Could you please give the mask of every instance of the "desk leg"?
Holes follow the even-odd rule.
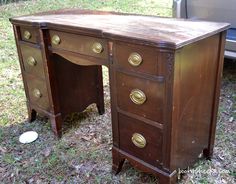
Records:
[[[31,108],[29,102],[27,102],[28,116],[28,122],[32,122],[36,120],[36,118],[37,112],[33,109]]]
[[[62,118],[61,114],[56,114],[58,115],[54,115],[50,116],[51,126],[53,131],[55,135],[59,138],[62,136]]]
[[[159,182],[157,183],[162,184],[176,184],[177,178],[176,176],[170,177],[162,176],[164,177],[159,177],[158,180]]]
[[[112,149],[112,160],[113,158],[112,171],[115,173],[113,174],[118,174],[121,170],[124,163],[125,159],[121,154],[120,156],[120,153],[113,148]]]
[[[104,99],[103,84],[102,68],[102,66],[97,66],[97,94],[98,92],[97,97],[97,101],[96,105],[99,113],[100,115],[104,114],[105,111],[104,106]]]

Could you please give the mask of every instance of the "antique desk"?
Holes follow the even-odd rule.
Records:
[[[196,21],[192,21],[127,14],[107,12],[80,10],[63,10],[19,17],[10,19],[13,25],[27,100],[29,115],[29,121],[33,121],[36,117],[36,112],[48,116],[51,121],[52,128],[56,135],[60,136],[64,117],[71,112],[82,111],[91,103],[96,103],[100,114],[104,113],[102,74],[101,65],[106,65],[109,69],[111,100],[113,142],[113,169],[117,174],[121,169],[123,163],[126,158],[136,167],[143,171],[152,173],[159,177],[161,184],[175,183],[178,168],[183,169],[193,164],[202,151],[206,157],[211,157],[213,149],[220,88],[220,82],[223,62],[225,35],[228,24]]]

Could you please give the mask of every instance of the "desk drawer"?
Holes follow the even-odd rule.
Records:
[[[28,27],[20,27],[21,39],[24,41],[33,43],[37,43],[38,41],[38,30],[36,28]]]
[[[144,46],[129,44],[121,42],[115,42],[114,45],[114,61],[117,66],[127,70],[132,70],[130,71],[145,73],[153,75],[157,75],[160,74],[159,70],[162,70],[162,65],[158,60],[158,53],[155,48]]]
[[[121,149],[128,153],[145,161],[153,165],[157,165],[157,163],[162,161],[162,134],[161,130],[157,128],[150,125],[146,124],[141,121],[137,120],[121,114],[119,114],[118,118],[119,118],[118,122],[119,120],[120,149]]]
[[[117,94],[117,99],[118,107],[123,110],[143,117],[157,122],[159,123],[163,123],[164,99],[164,82],[155,81],[153,80],[149,80],[124,74],[120,72],[116,72]]]
[[[32,103],[38,106],[44,110],[48,111],[50,110],[49,105],[49,101],[48,96],[47,89],[45,81],[40,80],[30,75],[26,74],[25,74],[27,82],[28,92],[30,100],[30,103]]]
[[[106,40],[93,37],[79,35],[66,33],[57,31],[50,31],[50,35],[52,48],[54,48],[61,49],[78,53],[103,59],[108,59],[108,53],[107,44]]]
[[[45,78],[44,71],[42,56],[41,51],[40,49],[32,47],[22,44],[21,43],[21,47],[20,45],[23,61],[24,69],[25,71],[38,77]]]

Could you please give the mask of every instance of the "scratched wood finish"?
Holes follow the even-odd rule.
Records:
[[[104,113],[102,73],[101,64],[109,67],[109,75],[111,98],[112,127],[113,141],[112,155],[113,159],[112,168],[115,173],[119,173],[126,158],[135,167],[145,172],[151,173],[158,177],[161,184],[167,184],[176,183],[177,172],[179,168],[184,169],[194,164],[201,152],[208,158],[212,158],[220,88],[220,82],[223,63],[223,57],[226,29],[230,26],[225,23],[217,23],[164,18],[121,13],[72,9],[66,9],[13,18],[10,19],[14,26],[14,30],[25,89],[29,114],[29,121],[33,121],[36,117],[36,113],[49,116],[52,128],[57,137],[61,135],[64,117],[72,112],[82,112],[90,103],[96,103],[100,115]],[[134,104],[130,98],[131,89],[141,89],[147,97],[145,103],[140,105]],[[146,140],[146,146],[142,148],[136,147],[132,140],[134,133],[140,133]],[[132,53],[137,53],[143,58],[139,66],[131,66],[128,59]],[[28,67],[26,60],[31,53],[39,62],[38,69]],[[93,42],[100,42],[104,48],[103,52],[97,55],[90,50]],[[61,39],[60,45],[52,45],[51,39],[56,33]],[[35,88],[39,88],[42,93],[41,98],[35,98],[32,92]],[[23,37],[25,31],[29,31],[32,35],[29,40]]]
[[[125,38],[129,38],[137,40],[144,42],[148,42],[156,45],[166,47],[179,48],[183,46],[198,40],[215,34],[223,30],[230,25],[223,23],[219,23],[200,21],[194,21],[181,19],[161,18],[153,16],[146,16],[127,14],[108,14],[102,15],[102,13],[88,14],[80,14],[80,12],[73,11],[72,15],[68,12],[65,14],[56,14],[44,13],[44,15],[33,15],[17,17],[10,20],[14,23],[19,23],[23,22],[25,24],[43,26],[47,25],[47,27],[52,28],[58,28],[62,25],[64,27],[59,29],[87,29],[86,32],[95,32],[97,35],[100,34],[113,39]]]

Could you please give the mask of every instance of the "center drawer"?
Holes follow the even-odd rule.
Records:
[[[102,39],[94,37],[80,35],[68,33],[57,31],[50,30],[49,32],[51,40],[51,44],[52,48],[60,49],[68,51],[76,52],[77,53],[95,57],[102,59],[108,59],[108,54],[107,43],[105,39]]]
[[[164,82],[161,82],[153,80],[146,79],[139,77],[128,75],[117,71],[116,74],[117,96],[117,102],[120,109],[129,113],[132,113],[157,122],[159,123],[163,123],[164,103],[164,88],[165,90]]]
[[[126,152],[137,157],[142,160],[151,164],[157,164],[162,161],[162,133],[161,129],[152,126],[144,123],[144,122],[131,118],[122,114],[119,114],[118,117],[119,126],[120,148],[121,149]]]

